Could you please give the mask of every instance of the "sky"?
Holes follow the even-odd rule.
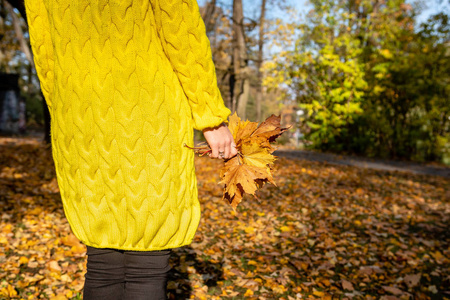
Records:
[[[424,8],[418,18],[419,23],[426,21],[429,16],[438,12],[446,10],[450,10],[450,0],[427,0],[425,2],[427,7]],[[262,0],[243,0],[244,10],[244,14],[250,17],[259,17],[259,6]],[[288,5],[290,5],[296,9],[303,15],[309,10],[308,0],[285,0]],[[283,13],[283,12],[277,9],[268,12],[268,14],[279,15]],[[199,5],[202,6],[208,1],[206,0],[197,0]],[[231,9],[232,0],[223,0],[219,2],[225,3],[229,3]],[[407,0],[408,4],[415,0]]]
[[[419,24],[426,21],[430,16],[441,11],[450,10],[450,0],[422,0],[426,3],[417,19],[417,23]],[[260,13],[260,8],[261,0],[242,0],[244,8],[244,15],[248,18],[258,21]],[[284,0],[286,4],[291,6],[299,12],[301,21],[304,17],[311,8],[308,0]],[[289,18],[288,14],[275,6],[271,6],[267,13],[266,19],[279,18]],[[273,46],[269,48],[266,47],[264,51],[266,56],[270,57],[282,50],[277,46]],[[232,4],[233,0],[217,0],[217,2],[224,5],[228,5],[228,9],[232,10]],[[199,6],[203,6],[209,0],[197,0]],[[412,3],[418,0],[406,0],[407,3]],[[269,0],[268,3],[273,2]]]

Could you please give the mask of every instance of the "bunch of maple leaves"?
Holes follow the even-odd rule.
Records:
[[[259,124],[257,122],[243,121],[235,113],[229,117],[228,127],[233,136],[238,154],[230,159],[226,159],[223,167],[220,171],[221,182],[224,186],[223,200],[227,200],[231,205],[234,211],[242,200],[245,193],[250,194],[256,197],[255,192],[267,182],[269,182],[276,186],[272,176],[273,166],[276,156],[272,155],[275,150],[271,144],[283,133],[291,127],[282,128],[280,124],[280,117],[273,114],[263,122]],[[211,152],[210,146],[206,145],[191,148],[201,155]]]

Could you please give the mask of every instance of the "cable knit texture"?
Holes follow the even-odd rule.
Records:
[[[175,248],[191,243],[200,221],[200,209],[194,163],[194,152],[182,145],[193,145],[193,128],[200,130],[222,124],[231,112],[225,107],[218,88],[210,46],[196,0],[26,0],[26,6],[32,49],[41,87],[51,114],[51,130],[52,150],[57,177],[65,212],[74,233],[84,244],[95,247],[142,251]]]

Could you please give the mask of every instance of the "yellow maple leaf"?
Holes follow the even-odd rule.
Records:
[[[227,126],[232,134],[234,139],[236,140],[236,136],[241,120],[237,115],[236,113],[234,114],[229,116],[229,119],[227,123]]]
[[[255,122],[251,122],[247,120],[248,121],[242,122],[241,122],[236,133],[235,143],[238,145],[246,141],[253,133],[257,128],[259,124]]]
[[[261,146],[256,143],[250,142],[252,143],[246,143],[242,145],[241,151],[244,164],[246,164],[262,168],[267,168],[267,166],[273,164],[275,157],[271,154],[269,152],[266,148],[262,148]]]

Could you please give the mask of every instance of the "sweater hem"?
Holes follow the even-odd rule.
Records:
[[[174,249],[190,245],[192,242],[192,240],[179,244],[168,245],[160,247],[152,247],[143,249],[143,248],[130,247],[126,247],[114,245],[110,244],[111,245],[98,245],[87,242],[80,240],[84,245],[99,249],[111,249],[129,251],[137,251],[141,252],[148,251],[156,251]]]

